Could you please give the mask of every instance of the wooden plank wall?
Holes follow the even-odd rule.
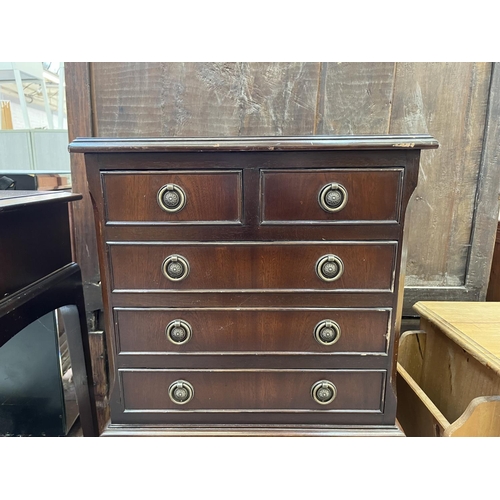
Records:
[[[405,311],[410,312],[413,301],[428,299],[482,300],[485,296],[495,230],[489,236],[489,222],[478,236],[474,232],[483,217],[487,221],[498,212],[496,200],[481,198],[478,188],[483,166],[485,126],[492,83],[492,63],[462,63],[121,63],[88,63],[92,108],[92,135],[102,137],[288,135],[431,133],[440,143],[440,149],[422,152],[419,184],[407,216],[410,226],[406,281],[407,289]],[[482,270],[478,272],[471,258],[471,242],[481,246]],[[69,63],[67,82],[71,82],[73,65]],[[500,184],[500,177],[494,174],[491,182]],[[473,284],[468,275],[476,277]]]

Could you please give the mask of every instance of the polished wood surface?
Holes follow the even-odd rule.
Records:
[[[438,141],[428,134],[408,135],[365,135],[282,137],[245,137],[187,138],[183,137],[134,139],[122,138],[77,138],[72,142],[70,151],[87,153],[94,152],[111,152],[166,151],[182,151],[186,150],[200,152],[223,151],[268,151],[331,150],[383,150],[400,148],[405,149],[434,149],[438,147]]]
[[[386,426],[388,434],[394,431],[396,403],[393,359],[397,346],[399,319],[393,311],[400,311],[403,281],[400,272],[404,214],[417,180],[421,141],[408,144],[400,136],[392,146],[379,137],[325,138],[307,147],[305,139],[214,139],[115,141],[80,140],[70,147],[85,153],[90,190],[94,200],[106,309],[112,383],[110,429],[116,425],[142,426],[197,425],[311,425]],[[241,202],[239,226],[222,220],[203,221],[199,209],[190,219],[167,222],[150,217],[161,177],[172,174],[180,187],[186,179],[196,185],[199,173],[216,182],[241,170],[241,195],[235,190],[221,189],[220,202],[225,206]],[[349,191],[348,205],[333,219],[319,215],[318,192],[330,180],[332,172],[340,174]],[[344,388],[330,411],[312,400],[311,386],[320,374],[333,373]],[[326,283],[315,274],[318,260],[329,253],[341,258],[345,270],[338,280]],[[196,387],[193,402],[180,406],[169,402],[168,386],[182,376]],[[327,318],[340,323],[341,339],[331,346],[321,345],[312,338],[315,326]],[[170,281],[162,272],[162,264],[169,255],[181,255],[189,264],[189,275],[181,281]],[[165,337],[166,325],[177,318],[189,322],[194,334],[188,343],[176,346]],[[205,191],[192,189],[193,206],[202,207]],[[273,221],[263,220],[269,205],[277,218]],[[118,179],[124,183],[110,194],[107,186]],[[424,138],[425,145],[435,146],[433,138]],[[153,205],[144,205],[145,196],[154,201]],[[137,198],[123,195],[138,190]],[[277,386],[285,386],[282,400]],[[307,391],[293,392],[308,385]],[[289,196],[290,187],[298,197]]]
[[[294,223],[331,222],[349,221],[356,223],[363,221],[387,221],[395,222],[399,220],[399,199],[403,170],[366,169],[360,170],[325,169],[318,171],[262,171],[261,177],[262,189],[262,210],[261,221],[278,224],[288,220]],[[318,195],[324,186],[332,183],[339,183],[347,189],[348,199],[346,206],[338,212],[325,212],[318,203]]]
[[[114,308],[118,339],[118,353],[164,353],[261,352],[345,354],[350,353],[385,353],[387,348],[387,334],[389,330],[390,310],[350,309],[330,309],[326,308],[273,310],[263,309],[256,310],[234,309],[132,309]],[[314,340],[313,333],[316,325],[325,320],[332,320],[338,324],[341,331],[340,338],[333,345],[323,345]],[[166,339],[165,328],[170,322],[179,319],[185,321],[192,327],[192,338],[185,344],[177,345]]]
[[[367,412],[380,411],[382,391],[386,374],[382,371],[254,371],[250,370],[236,371],[218,371],[132,370],[122,369],[120,373],[124,392],[125,410],[171,410],[175,412],[187,412],[200,409],[237,410],[255,411],[262,410],[275,410],[288,411],[293,410],[342,411],[355,410]],[[168,387],[177,380],[185,380],[194,386],[194,396],[191,401],[181,406],[171,401],[168,395]],[[316,403],[311,397],[311,388],[319,380],[329,380],[337,387],[337,395],[331,403],[324,405]]]
[[[198,172],[177,172],[107,173],[102,176],[107,205],[106,220],[114,222],[125,221],[142,223],[153,222],[173,223],[192,222],[215,222],[236,223],[241,219],[242,197],[241,171],[230,172],[224,171]],[[170,213],[162,210],[157,201],[157,194],[160,189],[167,184],[177,184],[184,190],[186,198],[186,205],[180,212]],[[123,193],[131,193],[131,198],[126,197]]]
[[[108,244],[112,270],[112,286],[114,290],[157,289],[174,291],[181,290],[243,290],[247,289],[272,290],[280,289],[297,290],[354,290],[358,289],[391,290],[393,285],[396,245],[391,242],[380,244],[336,244],[326,245],[313,242],[307,244],[243,244],[185,245],[176,243],[147,245]],[[345,269],[341,277],[333,282],[322,281],[316,274],[315,267],[318,260],[326,254],[334,254],[343,261]],[[170,280],[162,274],[162,262],[171,254],[182,255],[190,264],[190,273],[184,280],[176,282]]]

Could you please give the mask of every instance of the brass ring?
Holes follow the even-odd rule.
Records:
[[[192,385],[188,382],[184,380],[177,380],[170,385],[168,391],[169,397],[173,403],[181,405],[186,404],[193,399],[194,395],[194,389]]]
[[[341,333],[341,329],[337,322],[332,320],[328,319],[320,322],[315,326],[313,333],[314,339],[319,343],[323,345],[329,346],[334,344],[340,339]],[[321,333],[324,328],[328,328],[334,331],[335,335],[331,341],[326,341],[321,338]]]
[[[328,282],[332,282],[340,278],[344,271],[344,265],[342,260],[338,256],[331,254],[327,254],[320,258],[317,262],[315,268],[317,276],[322,280]],[[325,274],[323,267],[326,263],[331,263],[335,265],[338,269],[336,274],[330,276]]]
[[[187,343],[191,339],[192,333],[192,329],[189,323],[185,321],[176,319],[170,322],[167,326],[165,330],[166,335],[169,341],[176,345],[181,345]],[[185,338],[179,341],[172,337],[172,333],[177,327],[184,330],[186,334]]]
[[[184,279],[188,276],[190,271],[190,267],[188,261],[184,257],[174,254],[169,256],[163,261],[162,266],[162,272],[164,276],[168,279],[172,281],[180,281]],[[169,266],[174,263],[179,264],[175,268],[180,268],[180,274],[176,273],[175,275],[169,274]],[[172,268],[170,271],[172,272]]]
[[[323,187],[320,191],[318,195],[318,202],[320,206],[324,211],[332,213],[333,212],[337,212],[343,209],[347,203],[348,199],[348,194],[346,189],[343,185],[336,183],[329,183]],[[340,205],[333,206],[327,202],[327,194],[332,191],[340,191],[341,201]]]
[[[327,380],[322,380],[317,382],[312,386],[311,391],[311,395],[314,401],[321,405],[325,405],[329,404],[334,401],[337,395],[337,390],[335,385],[331,382]]]
[[[186,203],[186,196],[184,190],[179,186],[175,184],[167,184],[160,188],[157,194],[157,201],[160,207],[165,211],[171,213],[176,213],[182,210]],[[168,192],[174,200],[170,206],[166,201],[164,197]]]

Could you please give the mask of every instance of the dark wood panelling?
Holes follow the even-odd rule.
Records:
[[[179,173],[174,171],[170,172],[115,173],[102,175],[104,189],[107,199],[106,220],[112,221],[183,223],[181,222],[200,221],[237,222],[241,217],[242,194],[241,179],[241,172],[214,171],[193,173]],[[157,194],[161,188],[168,184],[176,184],[185,192],[186,204],[181,211],[174,213],[167,212],[161,208],[157,200]]]
[[[393,285],[395,259],[397,245],[393,243],[377,244],[274,244],[266,245],[262,244],[248,245],[244,244],[190,245],[173,243],[162,245],[150,245],[110,244],[109,249],[113,277],[112,289],[157,289],[174,291],[189,290],[249,290],[253,289],[328,290],[359,289],[390,290]],[[316,261],[327,254],[337,255],[343,261],[345,268],[343,275],[337,281],[325,282],[319,279],[315,271]],[[190,263],[190,273],[184,280],[176,282],[166,279],[161,270],[164,259],[173,254],[180,255]]]
[[[331,370],[302,372],[290,370],[286,371],[255,371],[251,370],[227,371],[120,370],[124,394],[124,410],[158,409],[179,412],[200,409],[258,409],[298,410],[305,409],[322,411],[337,410],[380,411],[382,406],[382,393],[385,371],[335,371]],[[321,380],[331,381],[337,388],[337,397],[329,404],[321,406],[311,398],[311,389],[314,383]],[[168,394],[169,385],[177,380],[185,380],[194,386],[194,399],[183,405],[179,405],[171,401]],[[166,414],[163,421],[169,422]]]
[[[390,310],[342,310],[325,308],[317,310],[305,309],[269,310],[258,310],[230,309],[210,310],[204,309],[134,310],[114,309],[119,339],[119,352],[191,353],[196,352],[241,352],[248,351],[271,352],[335,353],[358,352],[371,352],[382,353],[386,352]],[[342,330],[339,340],[331,345],[321,345],[314,339],[313,334],[316,325],[323,320],[334,320]],[[192,338],[185,344],[177,345],[169,341],[165,333],[166,326],[172,321],[180,319],[187,322],[192,327]]]
[[[313,221],[334,221],[338,222],[347,221],[397,221],[399,217],[399,206],[400,184],[402,177],[402,171],[372,170],[354,171],[339,170],[305,171],[262,171],[262,203],[263,209],[262,220],[266,222],[287,221],[306,223]],[[338,212],[327,212],[322,209],[318,201],[318,195],[324,186],[332,183],[339,183],[345,188],[348,194],[348,200],[346,206]]]
[[[72,191],[83,194],[83,199],[72,206],[72,226],[74,241],[74,258],[81,268],[84,285],[85,300],[88,313],[102,308],[102,296],[100,286],[99,269],[93,209],[88,189],[84,158],[82,154],[71,154],[71,169]],[[68,130],[69,142],[78,137],[93,137],[92,117],[93,111],[91,101],[90,64],[82,62],[65,63],[66,97],[68,121]],[[89,329],[93,329],[92,321],[89,317]]]
[[[310,290],[284,294],[282,290],[274,292],[250,291],[243,292],[217,293],[184,292],[155,290],[145,293],[140,289],[133,292],[114,291],[110,298],[113,305],[119,307],[329,307],[333,306],[338,307],[392,307],[394,303],[394,294],[388,291],[377,293],[372,292],[368,293],[364,290],[357,292],[345,292],[339,291],[334,293],[334,298],[330,292],[314,292]]]

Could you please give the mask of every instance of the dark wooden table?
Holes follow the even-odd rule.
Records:
[[[0,348],[24,328],[51,311],[60,309],[66,329],[82,429],[85,436],[96,436],[98,432],[91,367],[90,352],[87,331],[80,268],[72,259],[69,223],[68,203],[80,199],[82,195],[66,192],[0,191]]]

